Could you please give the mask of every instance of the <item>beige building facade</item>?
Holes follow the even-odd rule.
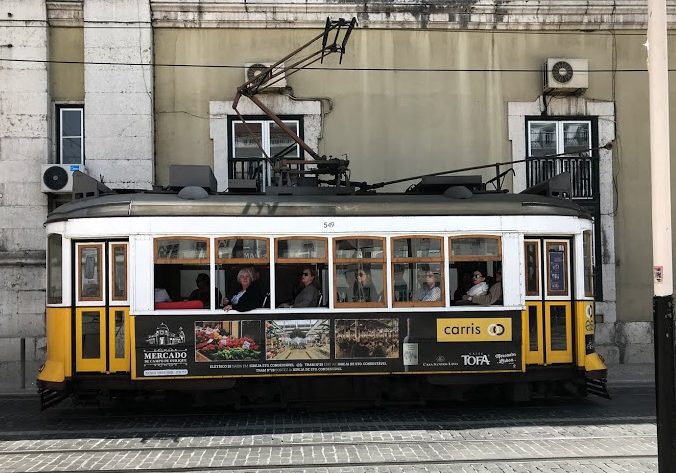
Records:
[[[275,112],[294,123],[305,140],[321,154],[350,158],[353,179],[377,182],[469,166],[524,160],[544,141],[556,154],[566,150],[566,134],[583,131],[582,140],[596,159],[594,195],[581,199],[596,204],[599,280],[597,343],[609,363],[652,361],[649,132],[646,51],[647,2],[628,0],[610,2],[514,1],[377,2],[327,1],[246,2],[230,0],[211,2],[121,0],[112,5],[104,0],[48,1],[7,1],[0,22],[0,157],[7,170],[0,179],[0,367],[10,378],[20,364],[20,339],[27,340],[28,372],[40,363],[43,351],[44,235],[42,224],[48,209],[69,198],[67,193],[42,192],[43,165],[81,163],[88,173],[119,189],[145,189],[167,185],[170,164],[206,164],[214,169],[221,191],[228,190],[232,175],[234,116],[231,104],[248,64],[274,62],[321,32],[327,17],[357,18],[359,25],[350,39],[341,65],[335,57],[288,77],[286,87],[260,96]],[[587,60],[588,81],[573,94],[551,95],[543,93],[543,66],[549,58]],[[506,186],[518,192],[529,185],[524,164],[518,162]],[[243,98],[240,113],[268,127],[258,108]],[[668,1],[670,26],[674,25],[676,2]],[[79,134],[68,129],[68,123],[80,123]],[[489,168],[483,175],[489,180],[495,173]],[[404,190],[409,182],[386,190]]]

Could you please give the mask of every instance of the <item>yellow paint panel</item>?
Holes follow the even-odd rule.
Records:
[[[594,302],[589,300],[585,301],[575,301],[576,333],[576,348],[577,352],[576,357],[576,364],[581,367],[585,366],[586,354],[585,337],[588,335],[593,335],[595,331],[595,319]]]
[[[72,375],[71,370],[71,309],[70,307],[47,307],[46,312],[47,357],[45,366],[39,374],[38,379],[42,381],[61,382]]]
[[[512,322],[511,318],[459,318],[445,319],[437,319],[437,342],[487,342],[512,341]]]
[[[76,370],[79,372],[105,372],[105,309],[96,307],[85,307],[76,309],[76,344]]]
[[[533,364],[544,365],[544,331],[542,315],[542,304],[540,301],[534,302],[526,301],[526,311],[524,311],[524,335],[523,339],[526,364],[533,365]],[[535,319],[534,327],[531,327],[530,320],[530,312],[535,310]]]
[[[109,368],[111,372],[129,372],[130,364],[130,355],[129,312],[129,307],[110,307],[108,316],[109,332],[110,336],[108,346]]]

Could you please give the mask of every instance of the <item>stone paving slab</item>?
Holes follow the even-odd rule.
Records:
[[[36,454],[16,452],[0,454],[0,471],[15,471],[20,472],[60,470],[88,471],[102,468],[135,469],[151,468],[157,470],[177,468],[214,468],[236,470],[247,468],[320,466],[338,464],[357,464],[365,466],[371,464],[457,462],[504,462],[510,460],[583,460],[599,458],[615,461],[615,457],[645,456],[650,457],[657,455],[656,440],[654,436],[643,437],[552,439],[497,439],[481,441],[471,440],[425,441],[416,440],[383,443],[325,444],[310,444],[298,443],[289,445],[269,446],[194,448],[181,448],[168,445],[163,449],[152,448],[143,450],[121,451],[101,451],[83,450],[75,455],[71,452],[40,453]]]
[[[651,438],[656,436],[656,427],[654,423],[632,423],[623,425],[609,424],[578,426],[520,426],[493,428],[445,430],[409,430],[387,431],[331,432],[311,432],[290,434],[252,435],[177,436],[158,433],[149,437],[134,436],[117,438],[76,438],[7,440],[0,441],[0,453],[55,449],[82,450],[149,449],[213,447],[282,446],[286,444],[298,444],[311,445],[367,443],[408,442],[441,442],[459,440],[482,442],[507,439],[520,440],[549,440],[565,441],[573,439],[634,438]]]

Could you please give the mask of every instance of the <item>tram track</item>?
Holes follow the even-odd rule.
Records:
[[[216,471],[254,472],[259,473],[281,471],[292,471],[320,469],[325,472],[334,470],[343,472],[360,468],[368,468],[369,472],[380,467],[389,468],[393,467],[434,466],[463,466],[480,465],[484,467],[492,465],[534,465],[551,464],[559,467],[562,463],[574,465],[578,462],[602,462],[617,461],[628,462],[640,460],[653,460],[657,463],[657,455],[626,454],[628,455],[619,455],[575,456],[517,458],[501,457],[462,459],[399,460],[385,461],[361,461],[290,464],[281,463],[261,465],[212,465],[166,468],[167,467],[157,468],[153,467],[137,468],[106,469],[106,473],[131,473],[141,471],[151,473],[164,473],[168,471],[177,472],[194,473]],[[50,469],[62,473],[82,473],[88,469]]]
[[[182,450],[186,451],[203,450],[230,450],[260,448],[276,448],[335,447],[377,445],[379,446],[394,445],[443,445],[466,443],[471,444],[510,442],[540,442],[544,440],[549,442],[615,440],[627,441],[641,439],[657,439],[656,435],[647,434],[643,435],[597,436],[575,437],[570,436],[550,437],[527,437],[498,439],[494,438],[474,439],[424,440],[419,439],[403,440],[372,440],[355,442],[351,440],[320,442],[293,442],[283,441],[234,445],[220,444],[214,445],[158,446],[103,448],[85,448],[44,449],[2,450],[0,445],[0,456],[23,455],[42,455],[80,453],[99,453],[161,451],[171,451]]]

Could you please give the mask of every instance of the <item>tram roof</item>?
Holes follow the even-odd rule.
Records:
[[[586,211],[572,201],[536,195],[520,194],[475,194],[465,199],[455,199],[437,195],[393,194],[285,196],[281,195],[241,195],[225,194],[211,195],[201,200],[186,200],[170,193],[132,193],[108,195],[72,201],[57,208],[48,215],[47,223],[77,218],[206,216],[220,216],[281,217],[310,216],[484,216],[511,215],[552,215],[591,218]]]

